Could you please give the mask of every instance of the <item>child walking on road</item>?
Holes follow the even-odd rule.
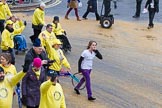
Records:
[[[83,77],[78,84],[74,89],[76,92],[76,94],[80,94],[79,89],[84,82],[85,80],[86,82],[86,87],[88,96],[88,100],[90,100],[91,101],[97,99],[93,97],[92,96],[91,85],[90,78],[90,74],[92,69],[93,61],[93,60],[95,56],[100,59],[102,59],[102,55],[100,53],[97,49],[97,47],[96,49],[97,43],[94,41],[89,41],[89,43],[87,49],[83,51],[80,58],[78,62],[78,72],[81,72],[83,76]]]

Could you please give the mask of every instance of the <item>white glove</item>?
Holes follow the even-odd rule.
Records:
[[[146,8],[144,8],[142,12],[144,14],[148,12],[148,9]]]
[[[82,2],[79,2],[78,5],[78,7],[82,7]]]

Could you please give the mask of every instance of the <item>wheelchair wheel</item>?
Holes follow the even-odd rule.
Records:
[[[15,51],[15,54],[18,55],[20,53],[17,51]]]
[[[109,18],[106,17],[102,19],[101,22],[101,26],[104,28],[110,28],[112,25],[112,20]]]
[[[82,73],[76,73],[72,75],[74,76],[74,78],[72,78],[72,84],[75,88],[80,81],[83,77]],[[79,88],[79,90],[83,90],[85,88],[86,85],[85,80],[81,87]],[[86,79],[84,78],[84,80]],[[78,79],[77,81],[76,79]],[[75,79],[75,78],[77,78]],[[79,81],[78,81],[79,80]]]

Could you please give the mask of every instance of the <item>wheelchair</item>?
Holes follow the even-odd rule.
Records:
[[[19,52],[21,52],[25,53],[28,49],[27,48],[26,41],[24,37],[20,37],[24,35],[17,35],[16,36],[15,35],[13,39],[14,43],[14,47],[16,56],[17,54],[18,56]],[[23,45],[22,46],[22,44],[23,44]]]

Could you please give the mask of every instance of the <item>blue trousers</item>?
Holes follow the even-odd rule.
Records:
[[[14,42],[16,42],[17,46],[17,50],[21,50],[20,51],[27,48],[26,39],[25,41],[25,36],[23,35],[16,35],[14,38]]]

